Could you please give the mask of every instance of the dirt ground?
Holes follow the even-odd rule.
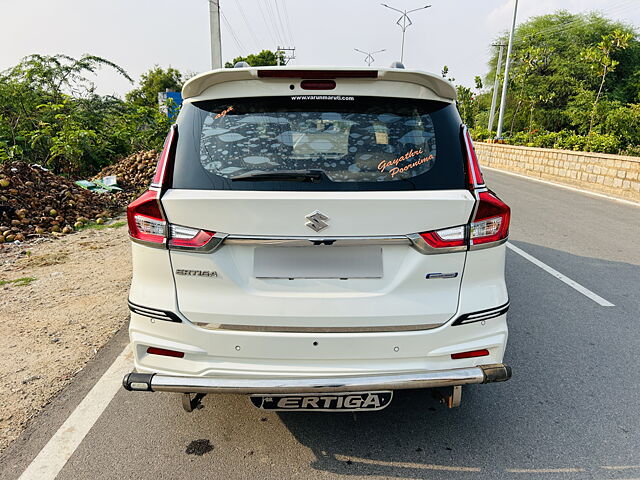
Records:
[[[127,297],[131,274],[130,248],[125,223],[120,221],[102,230],[90,229],[57,239],[34,244],[12,245],[0,245],[0,356],[3,360],[0,364],[0,452],[19,435],[27,424],[57,393],[63,389],[97,352],[128,320]]]

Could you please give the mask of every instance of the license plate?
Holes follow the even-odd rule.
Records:
[[[313,246],[311,247],[257,247],[254,251],[254,274],[255,278],[274,279],[330,279],[383,278],[382,248],[374,246],[346,247],[322,246]]]
[[[375,392],[364,392],[329,394],[285,394],[263,395],[251,395],[250,399],[254,406],[260,409],[267,410],[290,411],[323,411],[327,412],[348,411],[381,410],[388,406],[392,399],[393,391],[377,391]]]

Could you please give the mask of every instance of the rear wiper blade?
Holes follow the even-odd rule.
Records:
[[[284,181],[307,182],[319,182],[326,174],[321,170],[283,170],[281,171],[269,172],[249,173],[241,174],[229,178],[233,181]]]

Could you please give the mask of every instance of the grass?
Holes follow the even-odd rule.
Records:
[[[12,284],[16,286],[26,286],[36,280],[36,278],[34,277],[23,277],[18,279],[10,280],[0,280],[0,286],[9,285],[7,284]]]
[[[87,223],[81,227],[77,228],[76,231],[81,231],[87,229],[103,230],[107,228],[116,229],[124,226],[128,223],[124,221],[119,221],[109,224],[99,224],[95,222],[91,222]]]

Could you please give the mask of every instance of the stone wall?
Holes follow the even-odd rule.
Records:
[[[640,157],[636,157],[527,147],[476,142],[475,147],[481,165],[517,173],[532,177],[634,201],[640,202]]]

